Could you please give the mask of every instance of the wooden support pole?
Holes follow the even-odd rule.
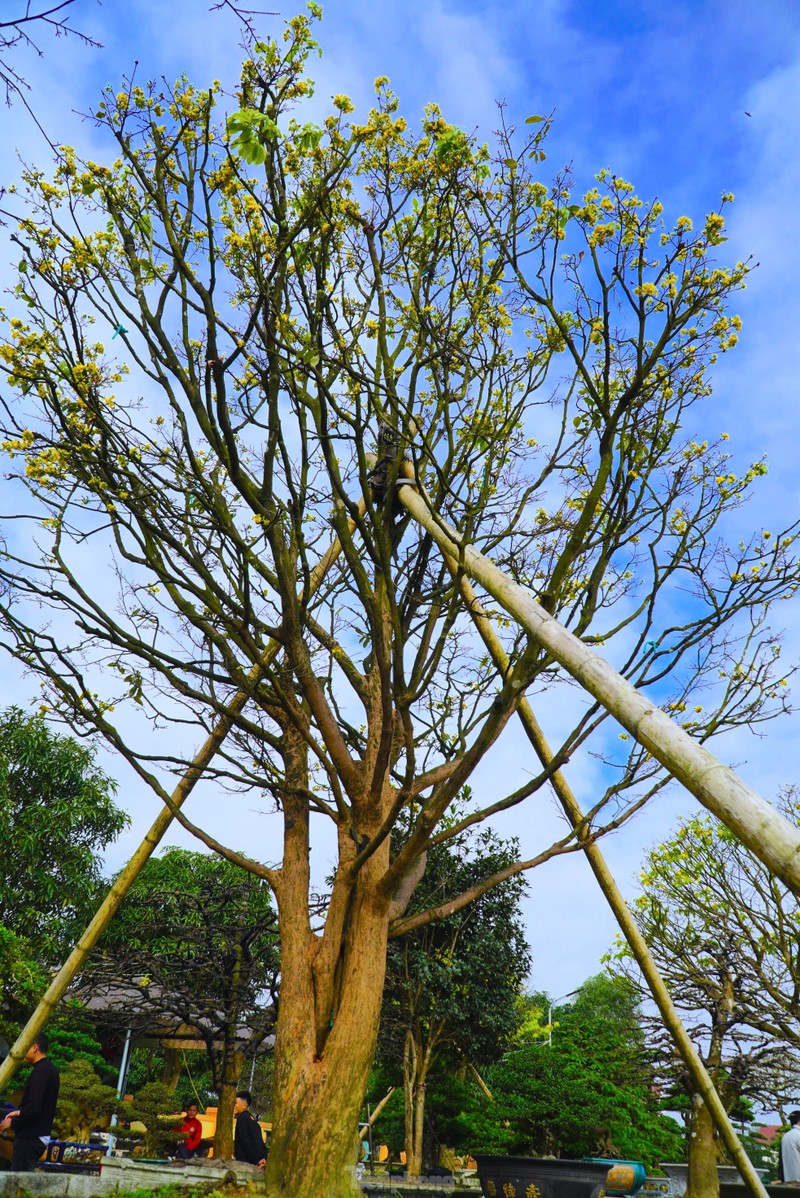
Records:
[[[550,780],[561,805],[576,834],[600,887],[637,962],[667,1029],[672,1037],[678,1051],[707,1107],[722,1140],[753,1198],[767,1198],[766,1190],[739,1139],[711,1078],[685,1028],[649,949],[618,887],[597,843],[592,840],[585,816],[562,771],[557,769]],[[447,554],[446,559],[457,577],[463,597],[477,628],[500,675],[505,679],[510,671],[510,662],[486,612],[465,575],[459,574],[456,562]],[[517,711],[528,738],[544,767],[549,768],[554,760],[552,752],[527,698],[523,697],[518,704]]]
[[[415,484],[399,486],[399,501],[466,575],[481,585],[529,634],[532,640],[568,671],[620,724],[729,829],[794,893],[800,897],[800,831],[701,745],[694,741],[682,728],[541,607],[530,592],[506,576],[498,567],[467,543],[433,511]]]
[[[171,806],[162,808],[141,843],[119,875],[81,937],[55,976],[0,1067],[0,1093],[24,1061],[25,1054],[39,1032],[45,1027],[55,1008],[115,914],[143,867],[162,839],[174,818],[173,809],[181,807],[216,754],[248,700],[251,687],[257,684],[280,650],[278,642],[270,642],[260,661],[251,667],[248,676],[249,687],[237,692],[171,794]],[[341,542],[337,537],[312,572],[310,584],[310,595],[315,592],[341,551]],[[366,507],[362,500],[358,509],[362,515]],[[355,521],[349,520],[350,530],[355,529]]]

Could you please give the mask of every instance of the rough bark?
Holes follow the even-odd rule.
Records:
[[[406,1172],[411,1177],[420,1176],[423,1166],[424,1127],[427,1081],[430,1065],[430,1052],[409,1028],[406,1033],[403,1068],[404,1076]]]
[[[360,1192],[354,1173],[358,1150],[357,1130],[377,1034],[384,983],[390,900],[381,887],[389,860],[388,837],[358,870],[352,869],[357,850],[349,828],[339,828],[339,861],[322,933],[312,931],[309,914],[309,810],[303,796],[308,781],[307,745],[288,720],[284,732],[286,787],[284,802],[284,857],[276,887],[281,945],[281,986],[274,1059],[273,1130],[266,1171],[267,1192],[273,1198],[312,1195],[316,1198],[348,1198]]]
[[[719,1176],[717,1170],[718,1155],[714,1124],[708,1109],[699,1094],[693,1093],[691,1100],[688,1157],[689,1168],[686,1198],[719,1198]]]
[[[336,1003],[318,1043],[314,1021],[314,990],[313,947],[301,928],[282,928],[283,960],[282,993],[276,1038],[272,1141],[267,1166],[267,1190],[270,1195],[313,1195],[317,1198],[346,1198],[359,1192],[354,1173],[357,1153],[356,1132],[373,1055],[383,987],[383,970],[375,965],[385,960],[387,937],[386,913],[356,899],[341,962],[342,984],[337,988],[342,1000]]]
[[[214,1155],[219,1159],[228,1159],[233,1157],[234,1123],[234,1109],[237,1087],[244,1059],[243,1054],[232,1045],[225,1044],[220,1085],[216,1128],[214,1140]]]

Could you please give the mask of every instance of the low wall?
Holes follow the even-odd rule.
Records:
[[[144,1163],[132,1158],[109,1157],[103,1160],[100,1176],[56,1171],[20,1173],[8,1171],[0,1172],[0,1195],[11,1198],[18,1194],[64,1198],[96,1198],[117,1192],[130,1192],[140,1189],[157,1189],[163,1186],[177,1183],[183,1186],[221,1184],[223,1180],[245,1186],[254,1181],[263,1180],[263,1171],[254,1166],[234,1161],[222,1161],[205,1164],[191,1162],[155,1164]]]

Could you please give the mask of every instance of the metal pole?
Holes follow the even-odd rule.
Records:
[[[372,1126],[370,1104],[366,1103],[367,1123],[367,1133],[369,1148],[369,1158],[370,1172],[374,1177],[374,1149],[372,1131]]]
[[[117,1089],[117,1101],[121,1100],[125,1093],[130,1061],[132,1030],[130,1026],[127,1031],[120,1066]],[[106,1156],[111,1156],[115,1145],[116,1139],[111,1130],[117,1125],[118,1119],[117,1113],[113,1112],[110,1122]]]

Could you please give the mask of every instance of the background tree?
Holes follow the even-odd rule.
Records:
[[[29,942],[5,927],[0,927],[0,1036],[12,1040],[17,1034],[20,1024],[36,1004],[46,986],[46,975]]]
[[[404,1097],[406,1169],[411,1176],[423,1172],[423,1151],[427,1092],[433,1074],[485,1066],[497,1058],[517,1027],[519,991],[530,962],[519,908],[525,882],[517,875],[498,885],[452,916],[429,924],[390,943],[379,1042],[380,1058],[399,1067]],[[468,832],[429,851],[425,874],[409,906],[408,915],[442,905],[518,860],[518,844],[500,840],[490,829],[477,833]]]
[[[48,1054],[58,1069],[63,1070],[74,1060],[82,1060],[90,1064],[105,1084],[116,1080],[116,1071],[103,1057],[101,1045],[95,1034],[95,1028],[90,1014],[79,1001],[71,1000],[64,1004],[48,1028],[49,1047]]]
[[[124,1109],[122,1102],[118,1100],[114,1086],[104,1084],[90,1061],[84,1058],[75,1058],[61,1073],[58,1103],[54,1127],[56,1137],[86,1143],[99,1121]]]
[[[472,1150],[577,1157],[592,1156],[645,1160],[649,1167],[682,1154],[683,1140],[679,1125],[663,1113],[655,1089],[655,1074],[645,1038],[637,991],[624,979],[613,979],[601,974],[584,982],[572,1003],[555,1008],[551,1041],[539,1039],[512,1050],[487,1071],[486,1079],[494,1101],[476,1099],[465,1121],[472,1137]]]
[[[163,1158],[175,1144],[178,1137],[176,1133],[183,1122],[183,1116],[175,1113],[174,1096],[168,1086],[161,1082],[151,1082],[144,1085],[132,1101],[124,1104],[124,1125],[129,1128],[132,1123],[144,1124],[145,1131],[132,1133],[139,1141],[133,1150],[133,1155],[153,1159]]]
[[[41,966],[57,964],[79,935],[97,903],[100,890],[100,853],[129,824],[129,817],[112,801],[117,785],[95,765],[94,747],[51,731],[41,716],[27,717],[19,708],[12,707],[0,714],[0,920],[5,929],[29,940]]]
[[[523,690],[552,702],[564,675],[507,621],[499,626],[514,670],[501,681],[478,643],[454,567],[394,504],[400,469],[412,468],[432,507],[590,645],[602,644],[625,678],[656,695],[700,741],[744,721],[753,726],[788,706],[767,606],[796,587],[795,528],[725,538],[726,517],[740,507],[764,463],[735,472],[723,441],[706,441],[691,408],[709,393],[708,366],[737,339],[738,321],[725,306],[748,272],[715,260],[725,236],[722,212],[664,224],[660,204],[640,202],[629,183],[607,172],[575,199],[566,174],[547,185],[539,179],[548,123],[532,115],[521,134],[505,124],[489,147],[467,137],[431,106],[412,130],[382,79],[373,112],[357,124],[343,95],[318,126],[292,110],[312,89],[304,64],[315,47],[308,16],[289,20],[283,40],[256,42],[229,119],[218,123],[221,90],[125,84],[97,105],[98,135],[113,145],[106,166],[61,148],[52,179],[33,169],[6,208],[21,270],[0,359],[16,401],[6,407],[4,438],[30,502],[31,536],[12,534],[0,563],[3,642],[43,678],[47,702],[75,724],[99,730],[201,841],[264,877],[277,897],[282,955],[269,1186],[333,1198],[350,1192],[355,1133],[376,1040],[388,938],[450,913],[507,878],[576,845],[571,833],[434,910],[403,916],[431,849],[546,786],[549,770],[480,795],[459,824],[440,823],[481,760],[496,746]],[[192,735],[207,744],[210,731],[215,783],[267,793],[283,819],[282,857],[271,839],[258,866],[195,827],[172,801],[162,769],[194,781]],[[617,739],[599,705],[589,702],[553,753],[556,764],[589,747],[612,766],[612,781],[587,816],[594,836],[617,824],[668,782],[665,770],[644,750]],[[331,825],[337,860],[325,919],[316,923],[309,853],[312,820]],[[103,545],[114,564],[101,602],[92,548]],[[74,641],[52,640],[51,607],[79,629]],[[408,810],[415,814],[402,848],[393,856],[390,831]]]
[[[196,1029],[206,1046],[211,1085],[219,1097],[217,1155],[232,1156],[233,1105],[243,1062],[255,1054],[275,1028],[279,964],[276,915],[267,885],[253,874],[213,854],[171,849],[146,864],[80,982],[83,1000],[96,996],[105,999],[101,1017],[105,1026],[121,1033],[159,1026],[164,1037],[184,1024]],[[165,1081],[173,1091],[181,1068],[178,1054],[173,1052]]]
[[[800,1072],[800,1024],[797,1013],[800,978],[797,943],[800,914],[798,900],[725,827],[706,815],[681,820],[674,835],[647,855],[641,875],[642,892],[632,909],[638,924],[726,1104],[731,1112],[744,1100],[771,1111],[795,1100]],[[649,1040],[658,1049],[660,1073],[674,1109],[686,1110],[691,1198],[718,1193],[716,1165],[721,1152],[709,1114],[653,1016],[648,1017]],[[791,790],[780,797],[779,808],[794,824],[800,822],[800,802]],[[622,944],[620,966],[635,984],[642,986]]]

